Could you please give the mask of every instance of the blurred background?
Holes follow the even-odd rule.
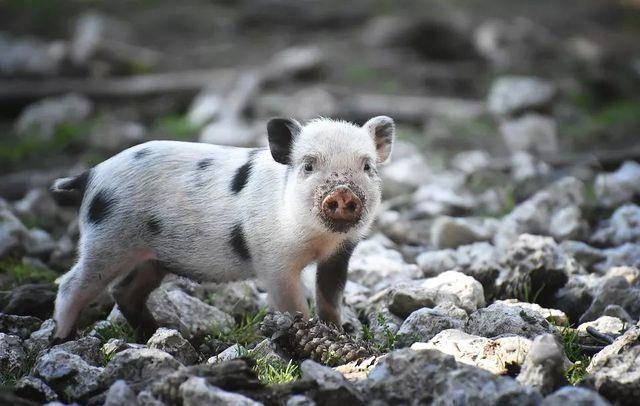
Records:
[[[587,197],[602,194],[592,183],[598,172],[613,171],[630,161],[622,175],[623,185],[633,184],[640,169],[630,163],[640,158],[640,7],[639,1],[556,0],[422,0],[396,2],[388,0],[322,1],[245,0],[233,1],[184,0],[94,1],[2,0],[0,6],[0,194],[32,234],[25,241],[43,246],[27,247],[54,269],[65,271],[74,258],[75,210],[56,207],[45,191],[54,178],[79,172],[130,146],[152,139],[173,139],[245,146],[264,145],[266,119],[284,115],[303,121],[321,115],[362,123],[373,115],[386,114],[397,120],[399,139],[391,164],[384,169],[386,203],[378,226],[407,252],[444,244],[429,236],[430,219],[440,215],[500,218],[547,183],[570,174],[587,183]],[[492,238],[492,233],[475,232],[465,242]],[[0,257],[13,246],[7,242]]]

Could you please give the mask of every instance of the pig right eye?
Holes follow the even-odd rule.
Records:
[[[314,168],[313,167],[313,163],[311,162],[306,162],[303,168],[306,173],[310,173],[312,172]]]

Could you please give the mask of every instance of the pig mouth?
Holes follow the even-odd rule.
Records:
[[[366,209],[366,200],[364,191],[352,182],[343,182],[327,181],[326,183],[317,188],[314,194],[314,210],[321,223],[330,231],[336,233],[346,233],[362,224],[365,217]],[[355,217],[349,220],[345,220],[333,218],[327,215],[326,211],[322,209],[322,204],[329,195],[339,187],[346,187],[360,200],[362,206]]]

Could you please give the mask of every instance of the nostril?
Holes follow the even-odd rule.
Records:
[[[355,202],[351,201],[346,206],[347,210],[351,212],[355,212],[357,208],[357,206]]]
[[[337,210],[339,205],[337,201],[333,200],[329,202],[328,203],[327,205],[330,210],[333,211]]]

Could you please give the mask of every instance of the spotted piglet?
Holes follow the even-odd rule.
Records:
[[[300,279],[301,270],[310,263],[317,262],[316,301],[317,313],[322,320],[340,325],[340,308],[349,259],[357,243],[370,228],[381,199],[381,183],[377,167],[389,160],[395,134],[393,119],[379,115],[361,126],[328,119],[316,119],[303,126],[291,119],[272,119],[267,126],[269,148],[251,149],[172,141],[152,141],[128,149],[76,177],[57,180],[51,190],[60,194],[81,193],[79,260],[61,280],[55,307],[56,337],[63,340],[71,335],[80,312],[112,282],[114,298],[128,321],[142,337],[152,334],[157,326],[146,305],[147,298],[168,271],[196,280],[220,282],[258,277],[267,289],[271,307],[277,310],[309,314]],[[153,265],[137,267],[144,262]]]

